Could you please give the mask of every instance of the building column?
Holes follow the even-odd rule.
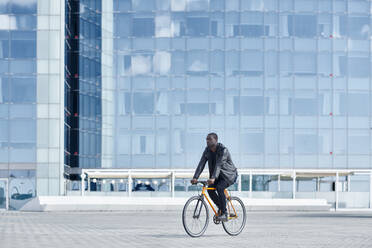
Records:
[[[336,212],[338,209],[339,193],[338,195],[339,188],[338,184],[339,180],[339,174],[340,173],[336,172],[335,188],[335,208]]]
[[[171,195],[173,199],[175,195],[175,173],[173,170],[171,173]]]
[[[280,177],[281,177],[279,173],[278,176],[278,181],[277,179],[278,183],[278,192],[280,192],[281,191],[280,186]]]
[[[90,184],[90,178],[88,174],[87,180],[88,188],[88,192],[90,192],[90,187],[91,189]]]
[[[317,177],[316,180],[316,192],[319,192],[320,190],[320,177]]]
[[[249,180],[249,197],[252,198],[252,187],[253,183],[252,182],[253,176],[252,175],[252,171],[250,171]]]
[[[292,198],[295,199],[296,197],[296,173],[297,172],[293,171],[293,177],[292,175],[293,179],[293,183],[292,192],[293,193]]]
[[[238,179],[238,192],[241,192],[241,181],[242,177],[240,173]]]
[[[85,175],[83,172],[81,175],[81,196],[84,196],[84,191],[85,187],[84,183]]]
[[[128,177],[128,197],[131,197],[132,193],[132,179],[131,172],[129,172]]]
[[[372,209],[372,170],[370,173],[370,183],[369,198],[369,208]]]
[[[5,207],[7,211],[9,208],[9,181],[7,178],[5,181],[6,184],[5,189],[5,193],[6,205]]]

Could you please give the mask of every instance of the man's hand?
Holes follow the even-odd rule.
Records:
[[[213,177],[212,179],[208,179],[207,183],[208,181],[208,185],[214,184],[215,180]]]
[[[197,179],[195,178],[194,177],[191,181],[191,184],[196,184],[197,183]]]

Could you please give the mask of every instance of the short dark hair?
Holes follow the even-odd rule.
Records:
[[[213,136],[215,140],[218,140],[218,135],[216,133],[212,132],[213,133],[210,133],[206,136]]]

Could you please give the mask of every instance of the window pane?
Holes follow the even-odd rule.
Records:
[[[315,15],[289,15],[288,18],[288,31],[290,36],[305,37],[311,38],[316,36],[317,28],[317,20]]]
[[[306,153],[314,154],[318,153],[318,137],[315,130],[308,130],[310,131],[304,130],[296,130],[295,137],[295,149],[296,153],[303,153],[308,154]]]
[[[243,51],[241,54],[241,73],[243,73],[248,76],[250,75],[253,76],[262,75],[263,71],[263,53],[258,51]]]
[[[348,103],[348,111],[349,115],[354,116],[368,116],[369,114],[369,104],[365,104],[369,102],[369,94],[361,93],[349,93],[348,98],[347,105]]]
[[[206,51],[200,50],[194,50],[196,51],[192,51],[188,52],[187,61],[187,69],[188,74],[199,75],[203,75],[208,73],[208,54]]]
[[[132,19],[130,14],[115,14],[115,20],[116,24],[120,23],[120,25],[115,25],[115,34],[118,36],[122,37],[126,37],[131,36],[132,30]]]
[[[12,78],[10,86],[11,97],[11,101],[14,102],[18,103],[29,102],[36,102],[36,79],[34,78]]]
[[[152,114],[154,110],[154,94],[152,93],[148,93],[140,92],[142,93],[137,92],[139,93],[134,93],[133,106],[134,104],[134,113],[139,114]]]
[[[138,37],[149,37],[154,36],[155,32],[155,25],[154,18],[134,18],[133,21],[133,36]]]
[[[210,25],[209,18],[205,17],[190,17],[188,18],[187,19],[187,34],[190,36],[195,36],[193,37],[201,36],[205,36],[209,35],[209,29]]]
[[[11,47],[11,57],[14,58],[32,58],[36,57],[36,41],[34,40],[12,40],[10,45]]]
[[[343,36],[347,36],[353,39],[367,39],[369,35],[370,26],[370,22],[369,17],[352,17],[344,16],[344,15],[340,17],[340,34]]]
[[[294,71],[296,75],[315,75],[316,73],[316,54],[314,53],[295,53],[294,56],[294,63],[293,61],[294,67]]]
[[[295,97],[293,105],[294,109],[294,113],[297,115],[316,115],[317,113],[317,99],[315,95],[311,93],[296,93],[296,97]]]
[[[250,133],[245,133],[241,134],[240,143],[241,149],[243,153],[263,153],[264,151],[264,137],[262,132],[248,132]]]
[[[15,73],[24,74],[28,74],[35,73],[36,71],[36,62],[33,60],[15,60],[10,62],[10,72]]]
[[[239,98],[237,97],[236,96],[235,101],[237,101],[236,105],[239,106],[240,106],[240,113],[243,115],[263,115],[264,99],[262,96],[241,96],[240,101],[241,102],[238,102]]]
[[[155,0],[132,0],[132,7],[134,11],[150,11],[155,10]]]
[[[349,151],[348,152],[352,154],[369,154],[370,148],[370,143],[369,132],[367,131],[362,131],[350,130],[349,132],[348,143],[348,147]]]
[[[370,59],[367,57],[350,57],[348,58],[347,59],[348,63],[348,67],[347,70],[350,77],[364,78],[368,78],[370,75]]]
[[[36,141],[36,121],[34,120],[11,120],[10,123],[10,142],[15,143],[35,143]]]

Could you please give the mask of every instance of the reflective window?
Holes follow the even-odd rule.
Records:
[[[314,53],[295,53],[294,55],[294,59],[293,63],[294,67],[294,71],[296,75],[315,75],[316,73],[316,54]]]
[[[10,57],[15,58],[32,58],[36,57],[36,41],[34,40],[12,40],[10,45],[11,47],[11,52]]]
[[[133,109],[135,114],[152,114],[154,111],[154,95],[153,93],[137,92],[133,94]]]
[[[120,23],[120,25],[115,25],[115,34],[118,36],[124,37],[128,37],[131,36],[132,32],[132,19],[130,14],[116,14],[115,17],[115,23]],[[120,0],[119,2],[121,2]]]
[[[151,11],[155,9],[155,0],[132,0],[132,9],[135,11]]]
[[[35,14],[37,9],[37,0],[30,0],[26,2],[22,1],[11,1],[11,2],[9,5],[9,6],[11,13],[16,14]]]
[[[241,73],[245,73],[243,74],[249,76],[254,76],[261,75],[263,72],[263,56],[262,52],[256,51],[242,51],[241,54]]]
[[[341,16],[339,20],[340,30],[340,35],[345,36],[347,36],[354,39],[364,39],[368,38],[369,34],[370,26],[370,21],[368,17],[360,17],[344,16],[345,15]]]
[[[242,133],[240,139],[240,143],[241,149],[243,153],[263,153],[264,149],[264,137],[262,132],[252,132],[248,133]]]
[[[303,93],[296,93],[296,96],[293,103],[294,113],[297,115],[316,115],[318,106],[317,105],[318,100],[313,94]]]
[[[10,100],[9,84],[9,80],[10,81],[8,77],[0,77],[0,103],[9,102]]]
[[[315,37],[317,32],[317,19],[315,15],[289,15],[287,20],[288,22],[288,32],[290,36],[304,37],[308,38]]]
[[[351,130],[349,131],[348,142],[348,149],[350,154],[369,154],[370,150],[370,144],[369,131],[363,131]]]
[[[296,153],[305,154],[309,153],[310,154],[314,154],[318,153],[318,137],[315,131],[316,130],[306,130],[300,131],[302,130],[296,130],[295,137],[295,151]]]
[[[190,51],[188,52],[187,61],[187,70],[188,74],[199,75],[207,74],[208,72],[208,54],[206,51],[200,50],[193,50],[195,51]]]
[[[168,92],[157,92],[156,95],[156,113],[159,114],[168,114],[168,105],[169,103]]]
[[[190,17],[188,18],[187,19],[187,35],[192,36],[205,36],[209,35],[210,22],[209,18],[205,17]]]
[[[215,127],[224,137],[220,139],[240,159],[251,162],[248,166],[261,167],[281,166],[285,168],[310,167],[354,166],[360,162],[363,166],[371,151],[369,143],[368,118],[371,112],[369,87],[370,69],[370,22],[368,1],[320,0],[262,0],[256,1],[228,0],[114,0],[114,59],[115,63],[114,76],[118,76],[117,105],[119,128],[126,131],[117,136],[128,141],[119,143],[120,155],[116,161],[135,162],[127,167],[146,166],[169,168],[171,159],[176,167],[183,168],[200,159],[196,154],[204,147],[205,134]],[[36,32],[11,30],[11,34],[0,31],[0,66],[0,73],[6,76],[1,85],[0,102],[12,101],[12,76],[4,73],[36,73],[36,63],[28,61],[36,56]],[[32,25],[21,24],[22,19],[29,18],[28,12],[8,20],[7,26],[14,25],[14,29],[30,29]],[[22,116],[25,108],[5,108],[1,111],[7,115]],[[89,113],[93,113],[89,107],[91,99],[82,100],[82,105]],[[88,83],[82,83],[82,90],[89,93],[92,86]],[[0,11],[10,11],[10,4],[0,6]],[[139,133],[138,128],[149,130],[155,127],[159,130]],[[30,47],[26,53],[20,53],[18,47]],[[89,68],[93,64],[83,62],[82,67]],[[157,158],[147,156],[157,152]],[[333,160],[330,151],[337,155]],[[84,27],[90,27],[88,21]]]
[[[34,78],[12,78],[10,85],[10,96],[11,94],[10,101],[13,102],[19,103],[30,102],[36,102],[36,79]]]
[[[366,78],[370,76],[370,59],[367,57],[351,57],[347,58],[344,59],[347,59],[348,65],[347,69],[344,71],[347,71],[349,76],[352,77],[362,78]]]
[[[130,11],[132,7],[132,0],[114,0],[114,9],[118,10],[116,11],[125,12]]]
[[[133,21],[133,36],[138,37],[151,37],[155,35],[155,25],[154,18],[134,18]]]
[[[369,102],[369,94],[361,93],[349,93],[348,98],[347,96],[348,114],[351,116],[368,116],[370,112],[369,109],[369,104],[365,104]]]
[[[263,114],[264,104],[264,98],[261,96],[240,96],[240,102],[238,96],[234,99],[236,103],[237,109],[240,109],[240,114],[245,115],[261,115]]]
[[[0,59],[3,58],[8,58],[9,56],[9,41],[6,39],[2,40],[0,40]]]
[[[9,129],[10,127],[10,141],[12,144],[12,146],[16,146],[21,148],[20,145],[29,146],[26,144],[35,144],[36,142],[36,121],[34,120],[12,120],[11,119]]]
[[[10,71],[11,73],[24,74],[31,74],[36,72],[36,62],[33,60],[15,60],[10,62]]]

